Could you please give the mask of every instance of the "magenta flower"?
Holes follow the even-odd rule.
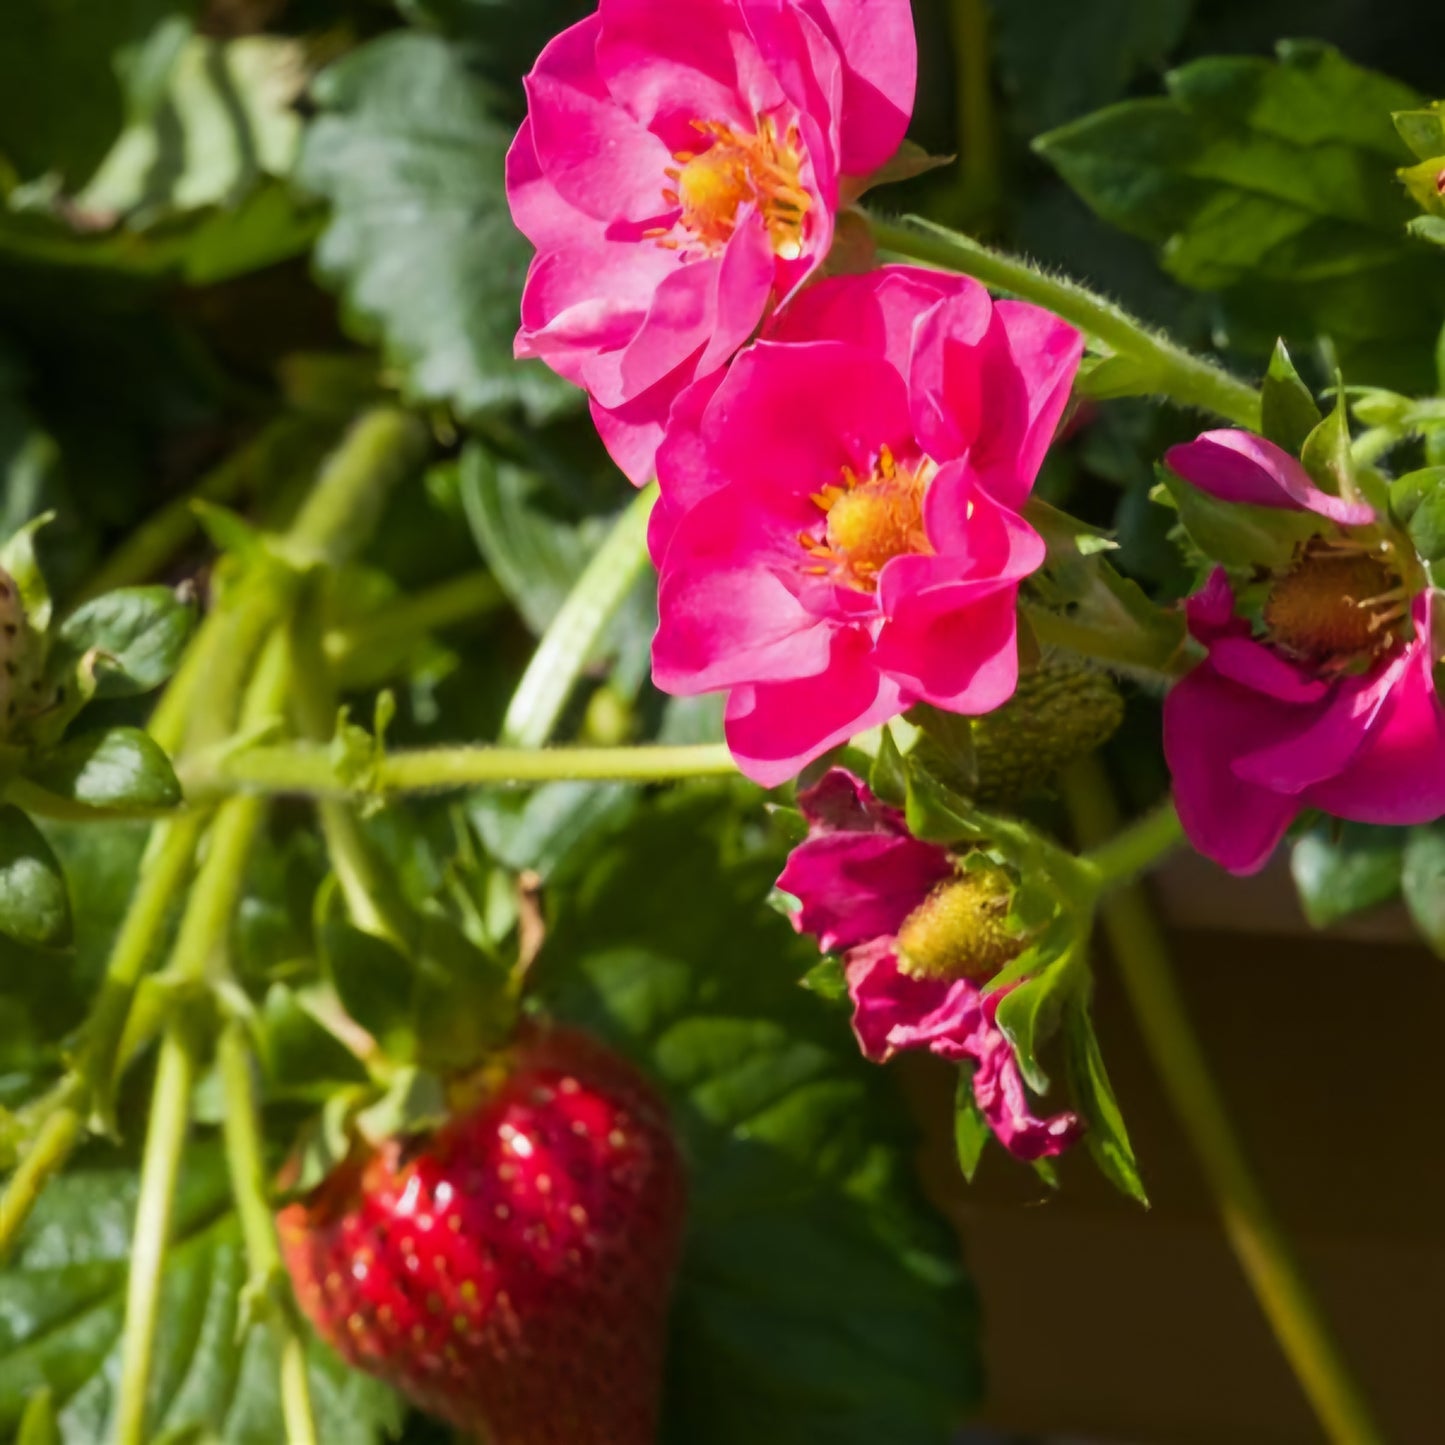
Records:
[[[994,972],[1004,959],[989,955],[997,939],[974,917],[963,932],[976,942],[973,957],[930,957],[925,977],[900,967],[901,939],[918,933],[917,921],[964,878],[946,850],[910,837],[901,814],[878,801],[861,781],[842,769],[833,769],[798,799],[809,824],[809,837],[793,851],[777,885],[802,903],[793,921],[797,930],[815,935],[824,951],[843,951],[857,1039],[865,1056],[879,1062],[902,1050],[926,1049],[943,1059],[973,1065],[972,1088],[980,1111],[999,1140],[1017,1157],[1032,1160],[1061,1153],[1079,1138],[1083,1126],[1073,1113],[1036,1116],[1009,1042],[996,1023],[997,1008],[1007,988],[984,994],[978,975]]]
[[[1237,874],[1259,870],[1301,809],[1316,808],[1345,819],[1384,824],[1419,824],[1445,815],[1445,711],[1435,689],[1434,664],[1440,652],[1432,631],[1433,597],[1414,562],[1379,527],[1371,507],[1320,492],[1298,461],[1261,438],[1240,431],[1217,431],[1168,452],[1167,465],[1184,480],[1222,499],[1316,514],[1321,519],[1318,533],[1297,547],[1292,568],[1272,578],[1254,620],[1246,616],[1223,568],[1186,604],[1190,632],[1209,654],[1167,695],[1164,712],[1164,743],[1181,820],[1194,847]]]
[[[701,383],[679,400],[658,464],[661,495],[649,537],[660,572],[660,624],[653,648],[654,679],[662,690],[683,695],[728,689],[727,738],[743,772],[764,785],[777,785],[831,747],[921,701],[965,715],[992,711],[1013,694],[1018,673],[1016,607],[1019,582],[1043,564],[1045,544],[1019,515],[1066,404],[1083,344],[1077,332],[1045,311],[1020,303],[996,303],[977,282],[908,267],[817,282],[789,305],[723,377]]]
[[[598,11],[551,41],[526,81],[529,113],[508,156],[507,183],[514,221],[537,248],[523,298],[517,356],[538,358],[590,393],[594,418],[611,454],[637,485],[648,481],[672,402],[687,385],[718,370],[754,334],[771,304],[793,294],[828,256],[844,178],[864,178],[891,157],[901,143],[913,106],[917,48],[908,0],[601,0]]]

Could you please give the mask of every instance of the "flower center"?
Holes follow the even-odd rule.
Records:
[[[921,471],[898,466],[889,448],[882,448],[873,475],[864,480],[845,467],[841,483],[828,486],[812,498],[826,517],[823,540],[804,532],[798,540],[819,565],[811,570],[818,575],[832,574],[847,585],[868,593],[876,590],[878,573],[894,557],[932,552],[922,516],[928,479]]]
[[[1014,883],[1003,868],[993,867],[964,872],[937,885],[905,921],[897,934],[899,970],[909,977],[945,981],[968,978],[980,981],[990,978],[1021,952],[1024,940],[1007,928],[1007,917]]]
[[[748,203],[757,207],[776,255],[787,261],[802,257],[805,222],[813,201],[801,183],[800,134],[794,125],[781,137],[772,119],[763,117],[752,135],[718,122],[693,121],[693,126],[712,143],[699,152],[679,151],[673,157],[679,164],[666,170],[669,185],[662,191],[665,202],[681,210],[679,223],[689,239],[711,255],[721,250],[734,233],[739,211]],[[671,227],[654,233],[665,247],[680,249],[689,242],[674,238]]]
[[[1340,673],[1361,662],[1368,663],[1395,645],[1400,624],[1410,613],[1410,595],[1399,574],[1380,551],[1356,542],[1315,537],[1298,549],[1291,569],[1275,581],[1264,603],[1263,620],[1271,640],[1283,651],[1324,672]]]

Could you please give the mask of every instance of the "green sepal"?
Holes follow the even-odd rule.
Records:
[[[0,547],[0,568],[9,574],[17,586],[29,626],[36,633],[43,634],[48,631],[53,613],[52,599],[37,558],[35,544],[36,535],[55,518],[54,512],[47,512],[33,519],[10,536]]]
[[[1148,1208],[1149,1202],[1123,1117],[1112,1088],[1090,1014],[1087,998],[1082,991],[1075,995],[1065,1015],[1063,1028],[1067,1071],[1075,1106],[1086,1124],[1085,1143],[1101,1172],[1122,1192]]]
[[[415,1063],[418,1047],[414,1005],[415,971],[410,960],[390,942],[342,921],[323,922],[318,929],[318,943],[326,973],[346,1013],[374,1039],[386,1057],[397,1064]]]
[[[1088,978],[1082,945],[1076,940],[1039,972],[1014,988],[999,1002],[995,1021],[1011,1043],[1024,1081],[1037,1093],[1046,1093],[1050,1086],[1050,1078],[1039,1062],[1038,1054],[1042,1046],[1056,1031],[1066,1006],[1075,992]]]
[[[834,955],[827,955],[811,968],[800,980],[800,985],[827,1003],[846,1004],[849,1000],[847,980],[842,961]]]
[[[511,971],[469,939],[450,918],[438,911],[423,914],[415,955],[417,970],[414,1004],[418,1063],[444,1071],[471,1068],[511,1033],[517,1016]]]
[[[1261,431],[1265,437],[1293,456],[1298,454],[1309,436],[1324,419],[1312,393],[1299,376],[1283,340],[1278,340],[1275,345],[1261,389]]]
[[[985,1148],[991,1136],[991,1132],[975,1098],[973,1084],[975,1066],[966,1062],[958,1071],[954,1108],[954,1140],[956,1157],[962,1174],[967,1182],[972,1183]]]
[[[893,807],[900,807],[905,804],[907,795],[907,769],[904,758],[891,728],[885,724],[879,731],[879,746],[868,775],[869,787],[876,797]]]
[[[1428,563],[1445,559],[1445,464],[1418,469],[1399,477],[1390,487],[1390,505],[1392,514],[1406,529],[1417,554]]]
[[[38,1389],[29,1396],[15,1436],[14,1445],[64,1445],[58,1422],[52,1390],[47,1386]]]
[[[197,608],[167,587],[138,587],[113,590],[81,606],[56,629],[47,671],[52,680],[79,667],[88,656],[95,682],[94,695],[100,697],[125,696],[152,691],[172,676],[194,628]]]
[[[23,944],[46,949],[65,948],[72,939],[72,920],[66,881],[59,862],[45,837],[19,808],[0,805],[0,932]]]
[[[1397,111],[1392,114],[1392,120],[1400,137],[1420,161],[1445,154],[1445,102],[1437,101],[1425,108]]]
[[[445,1082],[438,1074],[416,1067],[407,1067],[398,1071],[390,1084],[378,1100],[354,1115],[352,1121],[357,1134],[376,1148],[392,1139],[430,1132],[444,1124],[449,1114]]]
[[[183,794],[168,756],[148,734],[138,728],[118,727],[79,735],[34,755],[24,773],[28,781],[47,794],[80,810],[79,817],[91,811],[108,815],[147,813],[178,806]]]
[[[1322,930],[1345,918],[1396,897],[1400,893],[1404,835],[1399,829],[1327,819],[1297,839],[1291,854],[1291,870],[1302,908],[1310,926]]]
[[[1311,431],[1300,450],[1300,459],[1306,470],[1321,490],[1350,502],[1367,502],[1379,513],[1384,513],[1388,504],[1388,489],[1382,478],[1370,468],[1357,466],[1353,452],[1347,395],[1342,379],[1337,377],[1336,403],[1330,414]]]
[[[1273,571],[1288,569],[1299,545],[1322,530],[1322,520],[1309,512],[1224,501],[1196,487],[1161,465],[1156,470],[1160,485],[1178,513],[1180,523],[1192,543],[1207,558],[1235,571],[1263,568]]]

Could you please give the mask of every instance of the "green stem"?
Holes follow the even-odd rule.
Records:
[[[1136,886],[1121,888],[1103,901],[1102,914],[1116,963],[1154,1065],[1216,1197],[1227,1236],[1262,1309],[1328,1437],[1338,1445],[1380,1445],[1384,1438],[1311,1292],[1286,1235],[1250,1169],[1170,969],[1166,945],[1144,892]],[[1067,779],[1067,797],[1080,842],[1106,857],[1118,827],[1118,812],[1108,782],[1096,760],[1078,766]]]
[[[126,1304],[115,1445],[145,1445],[147,1394],[176,1183],[189,1127],[190,1101],[202,1046],[192,1019],[186,1018],[184,1001],[178,997],[176,1014],[163,1036],[147,1127]],[[189,897],[166,972],[176,984],[195,988],[218,978],[231,921],[240,898],[250,852],[264,816],[263,800],[237,795],[218,807],[206,841],[205,855]],[[276,636],[263,657],[242,709],[243,728],[283,708],[289,683],[289,656],[283,635]]]
[[[83,1105],[66,1101],[48,1116],[8,1180],[0,1204],[0,1264],[7,1259],[16,1237],[33,1210],[46,1184],[63,1167],[82,1137],[85,1111]]]
[[[144,1445],[150,1437],[146,1428],[147,1400],[164,1269],[179,1168],[188,1127],[190,1100],[197,1068],[193,1044],[175,1029],[163,1039],[152,1096],[141,1174],[136,1220],[132,1237],[116,1418],[115,1445]]]
[[[539,643],[507,709],[500,740],[506,747],[540,747],[550,738],[589,657],[647,563],[647,524],[658,491],[655,484],[641,490],[622,514],[603,545],[593,557]]]
[[[276,1234],[258,1110],[252,1082],[252,1054],[245,1026],[233,1020],[219,1038],[217,1059],[224,1100],[224,1137],[232,1187],[247,1252],[252,1295],[264,1301],[266,1323],[274,1333],[281,1357],[282,1409],[288,1445],[315,1445],[318,1439],[312,1405],[304,1335],[299,1327]]]
[[[1244,428],[1259,429],[1260,399],[1257,390],[1216,365],[1194,355],[1130,315],[1120,307],[1067,278],[1047,275],[1028,263],[986,247],[969,238],[914,217],[897,224],[869,216],[876,243],[883,250],[930,265],[975,277],[989,286],[1043,306],[1074,325],[1115,354],[1140,361],[1146,369],[1150,388],[1182,405],[1212,412]]]
[[[1082,857],[1079,861],[1093,873],[1098,891],[1106,893],[1129,883],[1155,865],[1184,841],[1183,829],[1171,798]]]
[[[422,463],[427,443],[427,431],[415,416],[399,409],[379,408],[365,415],[356,422],[324,466],[316,484],[286,535],[286,549],[304,558],[333,566],[343,565],[373,533],[392,489]]]
[[[560,780],[587,781],[668,782],[702,777],[735,775],[736,767],[725,745],[647,746],[611,748],[573,747],[534,749],[458,746],[394,753],[383,758],[368,785],[342,778],[328,749],[315,744],[285,744],[198,757],[181,766],[188,794],[197,801],[241,791],[355,799],[483,786],[528,785]]]
[[[360,686],[378,680],[370,660],[438,630],[484,617],[500,608],[506,597],[490,572],[477,571],[442,583],[414,596],[395,599],[375,614],[328,633],[324,642],[326,658],[345,682],[352,683],[354,673]]]
[[[323,797],[316,802],[327,851],[353,920],[362,930],[404,947],[407,932],[405,903],[373,851],[349,802]],[[302,615],[293,622],[290,640],[294,655],[292,707],[302,736],[320,743],[331,739],[338,719],[338,704],[321,638],[312,616]]]
[[[987,0],[951,0],[949,15],[955,59],[956,86],[959,99],[959,143],[962,221],[987,226],[997,210],[1001,192],[998,163],[999,139],[993,92],[991,26]]]

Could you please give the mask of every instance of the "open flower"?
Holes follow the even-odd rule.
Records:
[[[753,335],[771,303],[792,294],[828,256],[844,178],[867,176],[892,156],[903,138],[913,103],[917,52],[908,0],[602,0],[597,11],[550,42],[527,79],[528,115],[508,156],[507,183],[514,221],[537,248],[523,298],[517,356],[537,357],[588,392],[603,441],[634,483],[647,482],[672,402],[685,385],[720,368]]]
[[[911,838],[901,814],[878,801],[858,778],[835,768],[798,799],[809,824],[809,837],[793,851],[778,884],[802,904],[793,921],[799,930],[816,936],[822,950],[842,952],[854,1013],[854,1030],[865,1056],[879,1062],[902,1050],[925,1049],[944,1059],[972,1065],[974,1098],[994,1134],[1017,1157],[1032,1160],[1061,1153],[1077,1139],[1083,1126],[1071,1112],[1041,1118],[1034,1111],[1011,1046],[995,1021],[1006,988],[985,994],[981,986],[1020,950],[1021,941],[1009,933],[1006,921],[1008,890],[996,870],[965,868],[943,848]]]
[[[1218,568],[1186,607],[1191,633],[1208,656],[1172,689],[1164,705],[1164,743],[1181,820],[1195,848],[1238,874],[1259,870],[1301,809],[1316,808],[1345,819],[1382,824],[1417,824],[1445,816],[1445,711],[1435,689],[1434,598],[1415,563],[1379,526],[1371,507],[1320,492],[1298,461],[1263,439],[1241,431],[1217,431],[1168,452],[1167,465],[1184,480],[1224,500],[1315,514],[1319,530],[1296,546],[1292,565],[1268,579],[1261,604],[1248,616],[1225,571]]]
[[[661,495],[649,538],[660,573],[660,624],[652,654],[657,686],[677,695],[729,689],[726,737],[744,773],[767,786],[777,784],[838,743],[923,701],[964,715],[989,712],[1011,696],[1018,676],[1016,605],[1019,582],[1043,564],[1045,544],[1019,515],[1067,401],[1083,343],[1076,331],[1035,306],[994,300],[968,278],[897,267],[819,282],[795,300],[721,378],[700,384],[679,401],[658,464]]]

